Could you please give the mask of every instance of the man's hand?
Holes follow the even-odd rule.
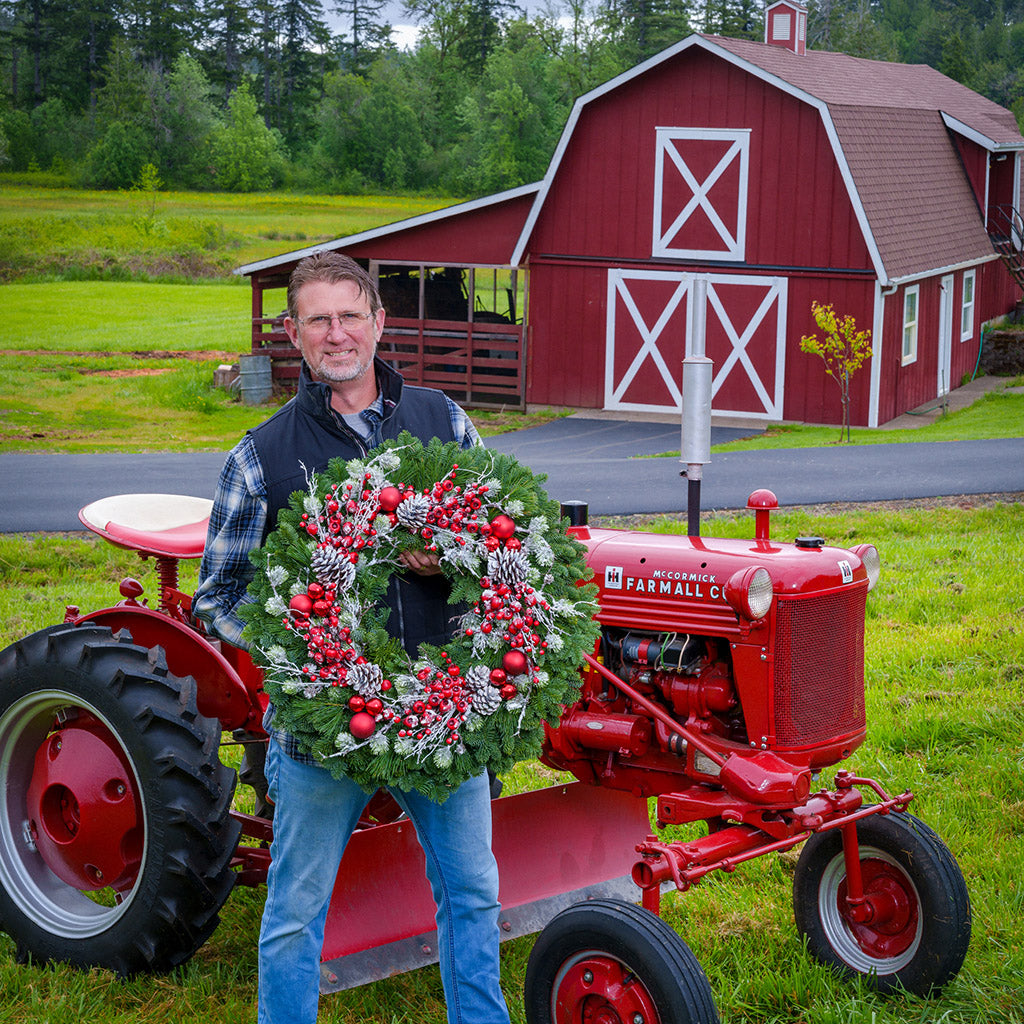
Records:
[[[419,550],[405,550],[400,553],[400,561],[410,570],[420,575],[427,576],[439,574],[441,570],[438,557],[436,553]]]

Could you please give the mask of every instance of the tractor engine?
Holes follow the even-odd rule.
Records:
[[[548,730],[542,760],[583,780],[645,796],[726,785],[739,775],[806,777],[849,756],[865,738],[864,625],[866,595],[878,575],[878,553],[868,544],[849,550],[827,547],[819,537],[801,537],[790,543],[776,543],[769,537],[769,514],[778,505],[770,491],[757,491],[748,506],[757,510],[754,541],[670,536],[576,526],[570,529],[589,549],[588,561],[599,589],[600,641],[584,671],[580,698],[566,709],[557,728]],[[771,786],[751,798],[760,803],[793,803],[807,786],[801,782],[789,793]]]

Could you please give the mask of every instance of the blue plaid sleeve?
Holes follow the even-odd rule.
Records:
[[[260,545],[267,514],[266,493],[262,467],[251,439],[247,434],[229,454],[221,472],[210,518],[206,543],[199,573],[199,583],[192,606],[194,616],[205,623],[208,632],[236,646],[245,647],[241,634],[245,624],[238,611],[250,599],[245,591],[254,574],[254,568],[249,560],[249,553]]]
[[[459,441],[463,449],[468,449],[477,446],[482,445],[482,441],[476,428],[464,410],[456,403],[446,395],[451,423],[455,439]]]

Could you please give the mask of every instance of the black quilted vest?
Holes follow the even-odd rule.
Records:
[[[276,524],[279,511],[288,505],[289,496],[296,490],[305,490],[307,473],[323,471],[331,458],[358,458],[385,439],[395,439],[405,429],[425,443],[435,436],[448,443],[454,438],[446,397],[437,390],[405,385],[401,376],[380,359],[375,359],[375,370],[383,401],[383,417],[370,412],[375,432],[368,443],[356,435],[330,407],[330,390],[326,384],[312,380],[305,362],[302,366],[297,395],[270,418],[249,432],[261,461],[267,492],[268,507],[264,538]],[[389,632],[398,637],[412,656],[421,642],[443,645],[453,633],[449,621],[456,611],[447,607],[448,585],[442,575],[423,577],[413,573],[395,574],[391,580],[386,600],[391,611],[388,623]]]

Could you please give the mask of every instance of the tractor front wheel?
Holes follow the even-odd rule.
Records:
[[[864,976],[878,991],[887,992],[902,988],[921,997],[938,990],[956,975],[964,960],[970,940],[971,914],[968,892],[959,866],[941,839],[921,821],[905,812],[865,817],[856,823],[864,901],[848,900],[847,871],[842,839],[837,830],[816,834],[807,841],[796,866],[794,878],[794,911],[798,929],[806,938],[808,949],[815,958],[848,976]]]
[[[540,934],[529,959],[525,981],[525,1007],[528,1024],[680,1024],[719,1024],[708,979],[688,946],[670,926],[646,910],[618,900],[597,899],[571,906],[554,917]]]
[[[230,867],[239,829],[230,816],[235,774],[219,761],[220,723],[197,713],[195,680],[169,674],[162,651],[135,646],[125,631],[114,638],[107,627],[58,626],[31,635],[0,652],[0,844],[0,926],[15,939],[20,957],[108,968],[120,975],[166,970],[187,959],[210,935],[235,878]]]

